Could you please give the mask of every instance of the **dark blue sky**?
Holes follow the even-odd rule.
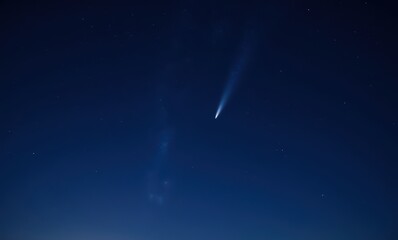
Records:
[[[393,6],[381,1],[234,1],[102,2],[73,4],[65,2],[35,4],[8,0],[0,4],[1,27],[0,108],[0,239],[9,240],[91,239],[100,240],[259,239],[286,240],[398,239],[397,206],[398,113],[397,78],[395,63],[397,36]],[[239,62],[245,62],[233,92],[219,117],[214,117],[229,77]],[[240,60],[242,44],[251,49],[246,59]]]

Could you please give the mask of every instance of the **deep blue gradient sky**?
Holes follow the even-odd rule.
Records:
[[[0,240],[128,240],[217,240],[221,239],[320,240],[387,240],[398,239],[397,205],[398,113],[395,14],[392,5],[378,1],[222,1],[96,2],[90,4],[1,2],[0,7],[1,25],[0,111]],[[221,115],[215,121],[214,116],[229,76],[239,58],[239,51],[249,32],[251,51],[236,87]]]

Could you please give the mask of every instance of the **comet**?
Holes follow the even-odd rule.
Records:
[[[215,119],[217,119],[223,110],[230,98],[232,94],[233,94],[240,79],[243,71],[245,68],[247,64],[249,52],[249,45],[247,39],[242,45],[236,62],[228,76],[226,84],[222,95],[215,115]]]

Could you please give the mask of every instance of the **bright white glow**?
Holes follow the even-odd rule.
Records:
[[[215,117],[216,120],[221,111],[222,107],[221,105],[220,105],[217,110]]]
[[[222,111],[224,107],[226,102],[231,94],[232,90],[231,82],[229,81],[227,86],[223,94],[218,107],[216,112],[215,119],[217,119],[219,115]]]

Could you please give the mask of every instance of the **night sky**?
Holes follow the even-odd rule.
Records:
[[[0,240],[292,240],[398,240],[398,162],[398,118],[397,29],[394,2],[372,1],[206,1],[146,1],[74,3],[55,1],[38,3],[11,1],[0,2]]]

